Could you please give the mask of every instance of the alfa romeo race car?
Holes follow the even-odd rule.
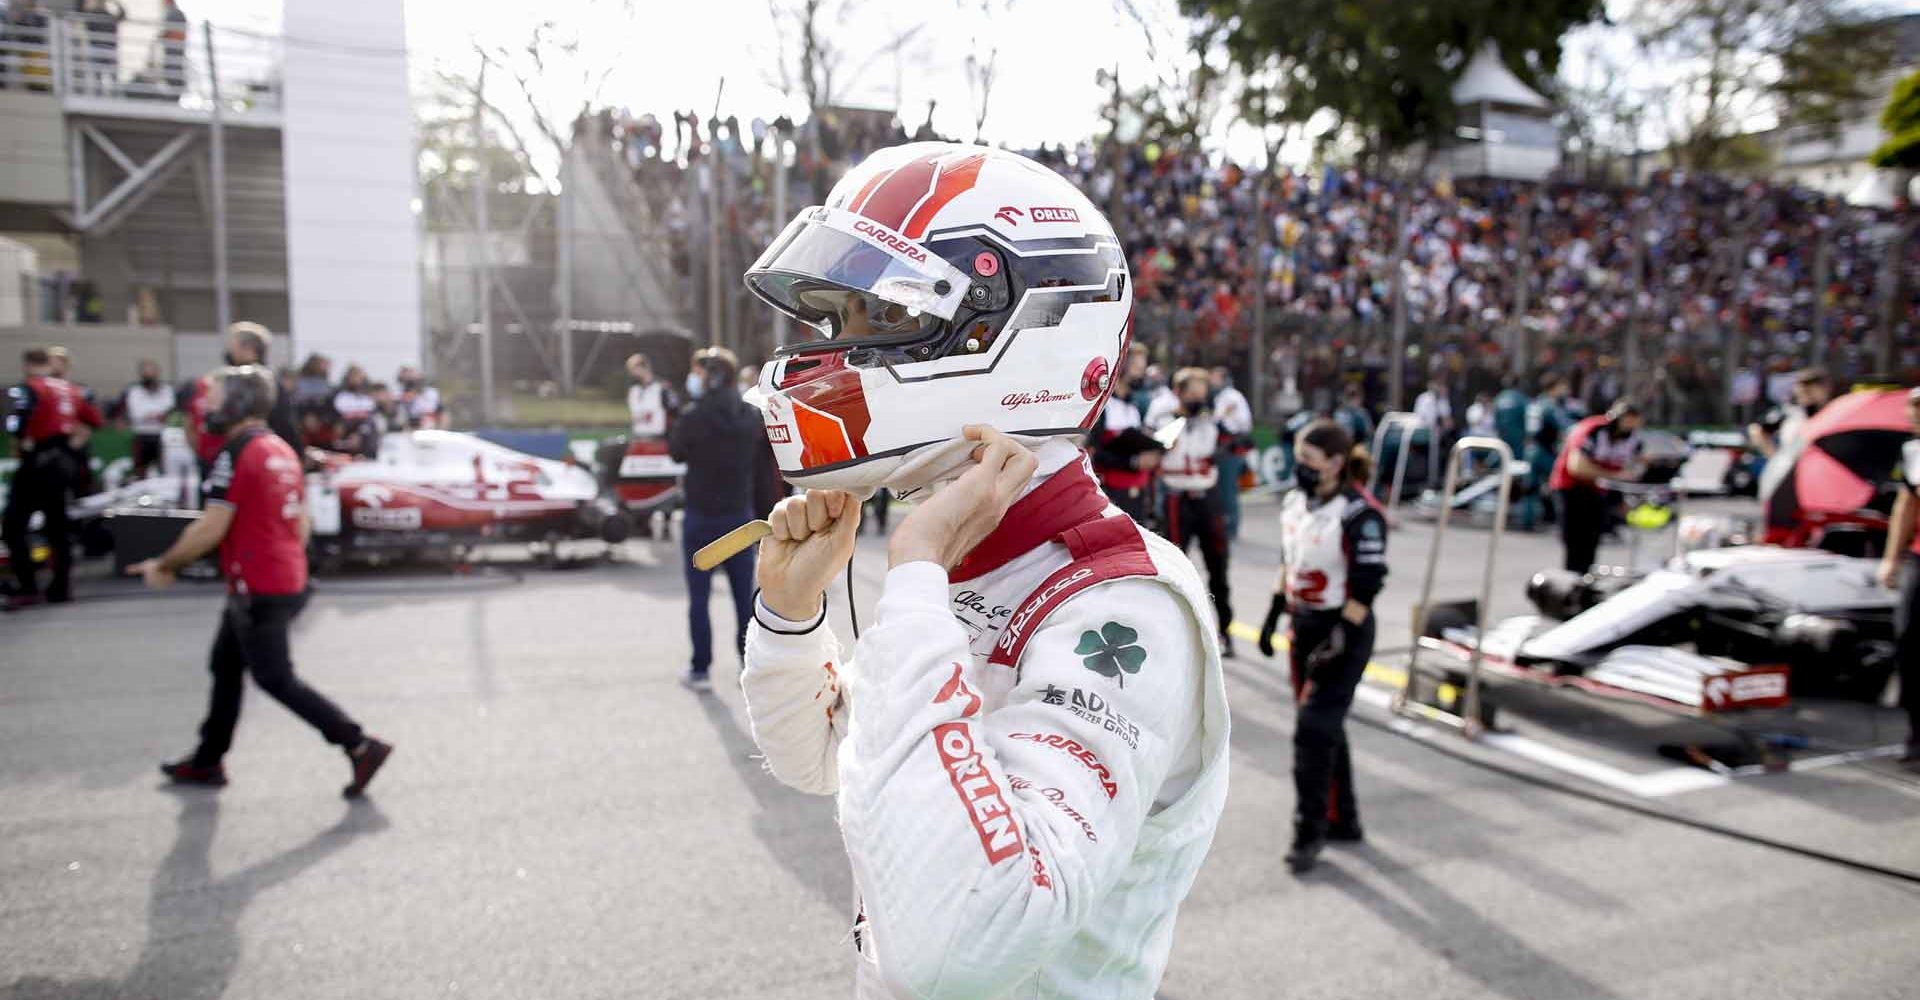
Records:
[[[1893,593],[1876,582],[1874,561],[1820,550],[1753,545],[1689,552],[1640,577],[1621,573],[1576,574],[1555,569],[1535,574],[1526,592],[1539,613],[1511,618],[1490,627],[1483,637],[1475,633],[1476,610],[1470,602],[1434,606],[1420,643],[1463,666],[1479,644],[1485,670],[1515,678],[1699,713],[1784,706],[1792,693],[1870,700],[1879,696],[1894,669]]]
[[[313,523],[313,548],[323,564],[345,557],[459,551],[482,542],[548,543],[594,537],[613,544],[627,539],[632,526],[616,502],[604,497],[596,475],[575,463],[531,456],[462,432],[423,430],[385,436],[374,460],[328,454],[322,470],[308,474],[308,504]]]

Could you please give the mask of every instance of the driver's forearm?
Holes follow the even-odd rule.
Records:
[[[225,525],[215,528],[204,515],[192,523],[159,559],[160,566],[170,572],[177,573],[217,547],[225,535]]]

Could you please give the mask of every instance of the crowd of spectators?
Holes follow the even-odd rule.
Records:
[[[393,384],[373,381],[359,364],[349,364],[337,383],[333,378],[333,360],[316,352],[309,355],[298,369],[282,368],[277,372],[281,391],[292,400],[299,436],[295,445],[369,457],[377,455],[380,436],[389,433],[442,426],[443,414],[439,390],[428,383],[413,366],[401,366]]]
[[[1314,405],[1325,408],[1343,377],[1385,368],[1393,308],[1393,267],[1403,221],[1406,317],[1425,369],[1409,373],[1408,384],[1435,370],[1459,377],[1470,396],[1510,368],[1566,368],[1582,393],[1602,405],[1630,389],[1677,422],[1711,420],[1725,401],[1738,413],[1763,406],[1793,370],[1810,363],[1826,363],[1846,377],[1907,374],[1920,364],[1914,336],[1920,256],[1895,212],[1856,207],[1799,187],[1662,171],[1643,186],[1388,183],[1352,172],[1280,173],[1262,191],[1258,175],[1219,159],[1147,144],[1104,154],[1093,148],[1040,150],[1038,156],[1074,180],[1113,218],[1132,259],[1146,336],[1158,325],[1184,362],[1243,358],[1257,294],[1264,293],[1268,330],[1307,332],[1278,338],[1272,364]],[[1906,293],[1891,304],[1895,330],[1893,371],[1878,372],[1875,351],[1890,260],[1897,260]],[[1625,372],[1627,331],[1640,330],[1637,371]],[[1523,342],[1530,348],[1523,365],[1514,355]],[[1264,242],[1266,267],[1254,255]]]
[[[1901,378],[1920,368],[1920,249],[1895,211],[1853,206],[1804,188],[1659,170],[1643,185],[1391,182],[1349,170],[1281,171],[1270,178],[1218,156],[1149,142],[1111,148],[1088,143],[1028,151],[1080,186],[1110,216],[1131,257],[1137,298],[1136,333],[1164,364],[1243,364],[1256,313],[1264,318],[1269,346],[1269,408],[1331,410],[1345,384],[1359,382],[1374,406],[1382,405],[1392,342],[1394,267],[1403,224],[1408,394],[1437,372],[1463,400],[1497,390],[1502,374],[1565,371],[1591,409],[1631,392],[1663,421],[1692,422],[1751,417],[1806,364],[1825,364],[1845,380],[1876,374]],[[788,211],[817,202],[843,172],[877,147],[938,136],[926,123],[911,132],[896,119],[842,112],[805,125],[703,119],[674,114],[671,132],[654,116],[608,119],[636,174],[679,181],[687,165],[717,152],[729,169],[722,227],[729,255],[748,262],[777,234],[770,201],[772,139],[790,133],[796,153]],[[692,273],[699,206],[689,205],[684,184],[668,183],[664,217],[683,272]],[[1875,348],[1889,308],[1894,326],[1892,368],[1882,372]],[[1889,266],[1897,262],[1900,296],[1885,301]]]

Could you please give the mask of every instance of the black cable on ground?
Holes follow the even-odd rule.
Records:
[[[1619,799],[1457,751],[1434,741],[1420,740],[1423,745],[1452,759],[1538,787],[1638,815],[1831,864],[1904,882],[1920,885],[1920,873],[1886,866],[1830,853]],[[1353,716],[1356,721],[1383,732],[1402,735],[1385,723]]]

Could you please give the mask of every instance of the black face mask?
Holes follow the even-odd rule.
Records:
[[[1205,400],[1194,402],[1182,401],[1181,408],[1181,412],[1188,416],[1193,416],[1203,412],[1209,407]]]
[[[230,349],[223,354],[223,360],[228,367],[238,366],[242,364]]]
[[[151,390],[158,386],[160,380],[156,377],[145,377],[143,376],[140,381],[142,386],[147,389]]]
[[[1824,403],[1816,402],[1805,404],[1804,409],[1807,417],[1811,417],[1818,413],[1820,409],[1824,406]]]
[[[1321,471],[1303,463],[1297,463],[1294,472],[1296,483],[1310,498],[1318,495],[1323,480]]]

